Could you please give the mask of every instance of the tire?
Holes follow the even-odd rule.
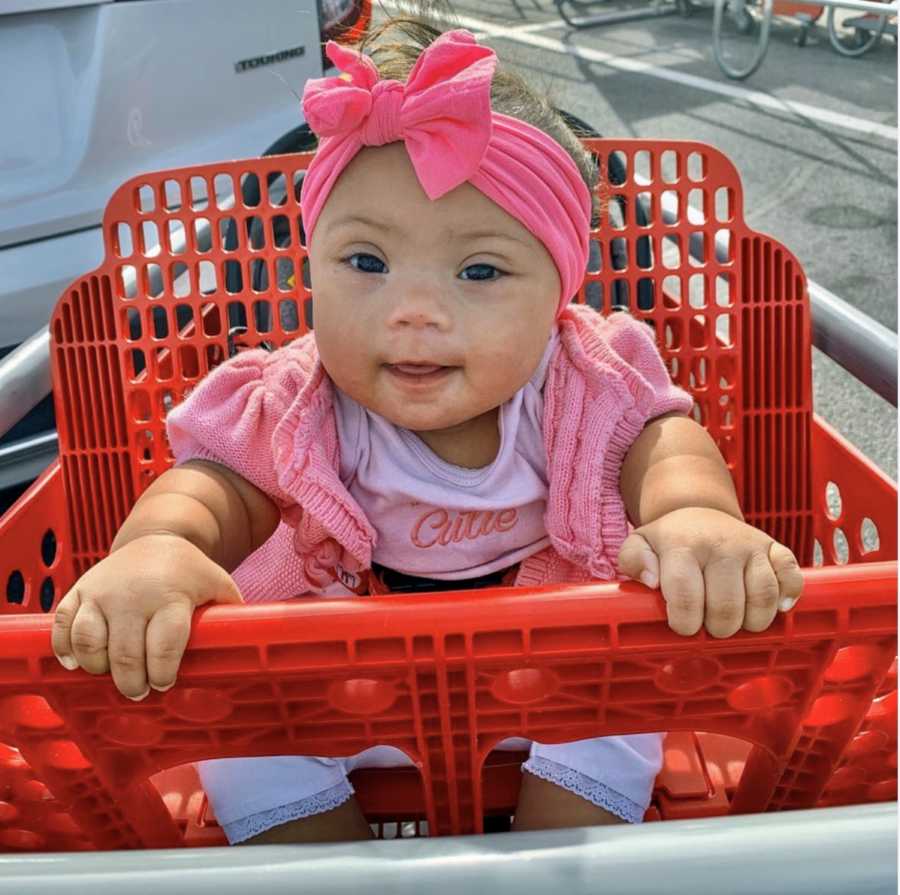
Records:
[[[853,43],[846,43],[841,40],[836,23],[835,6],[828,9],[827,24],[829,39],[833,48],[841,55],[852,58],[858,57],[867,52],[879,42],[885,30],[888,18],[887,14],[878,17],[878,26],[873,32],[858,28],[854,29]]]
[[[742,80],[750,76],[759,68],[767,52],[771,25],[773,0],[754,0],[750,3],[743,2],[735,12],[729,7],[739,0],[715,0],[713,28],[713,52],[717,63],[724,74],[731,79]],[[733,49],[737,41],[728,39],[729,33],[747,39],[741,42],[747,57],[738,60]],[[749,5],[754,12],[748,10]]]

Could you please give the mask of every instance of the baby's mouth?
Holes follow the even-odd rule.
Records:
[[[394,370],[404,373],[414,375],[426,375],[446,368],[442,365],[411,363],[390,364],[389,366]]]
[[[395,379],[409,384],[424,385],[440,381],[457,367],[427,363],[404,362],[392,364],[385,364],[386,369]]]

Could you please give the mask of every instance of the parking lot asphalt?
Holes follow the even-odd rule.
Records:
[[[886,37],[865,56],[853,59],[839,56],[829,44],[823,13],[804,48],[793,43],[797,28],[790,20],[774,20],[769,51],[759,70],[745,82],[730,81],[719,71],[712,54],[712,4],[695,8],[691,17],[671,16],[575,30],[564,23],[552,0],[463,0],[453,3],[461,25],[481,34],[503,60],[550,94],[556,105],[580,117],[605,136],[703,140],[725,152],[738,168],[744,185],[746,217],[750,226],[781,241],[798,257],[809,278],[893,330],[897,329],[897,46]],[[825,355],[814,349],[814,398],[816,410],[894,479],[897,472],[897,410],[852,378]],[[591,5],[590,14],[641,8],[645,3],[611,1]]]

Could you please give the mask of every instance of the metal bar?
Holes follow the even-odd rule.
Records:
[[[759,891],[789,892],[793,895],[897,895],[897,804],[882,804],[679,821],[472,836],[349,843],[18,855],[0,855],[0,893],[12,895],[81,895],[119,895],[126,879],[129,895],[149,895],[170,890],[198,895],[242,895],[261,886],[271,895],[305,892],[354,895],[362,889],[396,895],[458,895],[463,892],[503,895],[543,895],[564,886],[567,895],[595,895],[599,891],[637,895],[690,895],[697,892],[726,892],[730,895],[758,895]]]
[[[896,15],[898,12],[898,6],[894,4],[871,2],[871,0],[796,0],[796,2],[804,3],[813,6],[827,6],[858,11],[875,13],[879,15]]]
[[[896,407],[898,403],[898,335],[823,287],[810,281],[808,285],[812,308],[813,344],[855,377]]]
[[[0,362],[0,438],[4,435],[51,391],[49,330],[47,326],[26,340]]]
[[[58,437],[56,431],[48,431],[1,446],[0,447],[0,489],[16,486],[37,477],[51,463],[58,453]]]
[[[608,0],[555,0],[555,5],[559,7],[566,3],[567,3],[574,7],[581,9],[588,9],[600,5],[605,5]]]

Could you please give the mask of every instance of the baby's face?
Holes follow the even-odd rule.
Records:
[[[527,229],[467,182],[432,203],[421,189],[402,143],[362,150],[341,175],[318,219],[309,253],[316,340],[322,363],[335,384],[353,399],[396,425],[416,431],[434,433],[480,417],[507,401],[534,374],[550,335],[560,292],[560,279],[548,251]]]

